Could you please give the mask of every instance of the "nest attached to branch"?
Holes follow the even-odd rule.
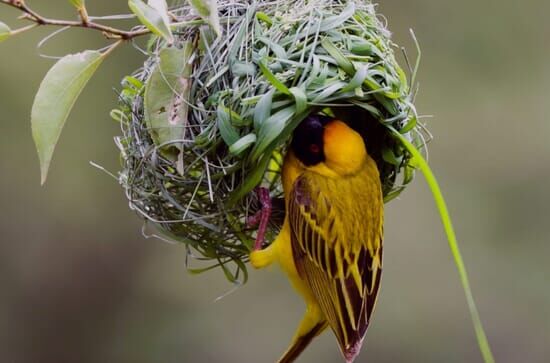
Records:
[[[223,35],[217,38],[211,29],[196,17],[188,6],[182,5],[172,12],[189,24],[178,29],[176,44],[169,46],[158,39],[150,45],[151,56],[140,70],[124,80],[120,106],[112,115],[121,122],[123,135],[116,139],[123,159],[120,179],[132,208],[154,225],[168,238],[185,243],[189,248],[189,255],[204,260],[213,260],[211,267],[221,266],[229,280],[246,280],[245,262],[256,235],[256,229],[248,226],[247,221],[260,207],[253,188],[260,185],[268,188],[278,210],[271,219],[266,238],[269,243],[281,228],[284,212],[280,174],[282,158],[295,127],[310,113],[325,113],[349,122],[369,136],[369,152],[378,163],[386,202],[397,196],[412,179],[413,173],[409,154],[391,134],[390,128],[397,130],[419,147],[423,147],[422,127],[418,123],[407,78],[395,59],[390,35],[369,1],[355,2],[327,0],[278,0],[234,1],[220,0],[218,6]]]

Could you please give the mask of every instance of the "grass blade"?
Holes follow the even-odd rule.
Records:
[[[250,133],[238,140],[229,147],[229,152],[235,155],[239,155],[240,154],[247,149],[252,145],[255,143],[257,138],[255,134],[251,133]]]
[[[292,94],[285,84],[276,78],[276,77],[269,69],[265,64],[264,62],[261,62],[257,65],[259,65],[260,69],[264,76],[267,80],[270,83],[280,92],[285,94],[289,96],[293,95]]]
[[[321,22],[319,30],[322,32],[328,31],[338,27],[344,23],[347,20],[352,17],[355,11],[355,4],[351,1],[340,14],[325,19]]]
[[[433,195],[436,204],[445,230],[450,248],[458,270],[461,282],[466,298],[476,334],[478,345],[485,363],[494,363],[495,361],[474,300],[469,281],[466,269],[458,244],[447,206],[442,194],[438,183],[428,164],[416,147],[411,143],[401,134],[393,128],[390,128],[393,134],[402,144],[412,156],[416,164],[423,174]]]
[[[273,89],[263,95],[262,95],[254,110],[254,130],[260,130],[262,123],[266,120],[271,116],[272,104],[272,100],[274,91]]]

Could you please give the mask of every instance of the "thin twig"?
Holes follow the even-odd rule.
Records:
[[[23,12],[22,18],[33,22],[39,25],[46,25],[64,27],[76,27],[94,29],[102,32],[107,38],[117,38],[127,40],[143,35],[150,34],[150,30],[144,27],[139,27],[138,29],[131,31],[122,30],[91,21],[85,9],[79,11],[80,21],[76,21],[52,19],[42,16],[27,5],[24,0],[0,0],[0,4],[11,6]]]

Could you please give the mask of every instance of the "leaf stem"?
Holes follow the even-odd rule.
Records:
[[[445,200],[444,199],[438,183],[428,164],[416,147],[400,133],[396,129],[390,128],[391,132],[402,144],[412,156],[416,164],[423,174],[431,190],[441,218],[447,236],[448,242],[450,248],[458,270],[461,282],[465,295],[477,338],[478,345],[485,363],[494,363],[495,361],[476,306],[470,284],[466,269],[461,253],[459,249],[457,240]]]
[[[105,57],[107,56],[121,44],[122,44],[124,40],[122,39],[121,39],[117,41],[110,46],[103,52],[103,56]]]
[[[138,27],[136,30],[130,31],[123,30],[91,21],[85,9],[79,10],[80,21],[76,21],[52,19],[42,16],[27,5],[24,0],[0,0],[0,4],[2,4],[13,7],[23,12],[22,18],[26,19],[35,23],[38,25],[46,25],[64,27],[76,27],[93,29],[102,32],[108,38],[116,38],[124,40],[129,40],[142,35],[151,34],[150,30],[144,27]]]
[[[82,21],[82,23],[87,24],[89,23],[89,19],[86,7],[84,6],[83,6],[78,9],[79,16]]]

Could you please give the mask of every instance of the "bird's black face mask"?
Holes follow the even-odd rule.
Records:
[[[320,115],[309,115],[306,119],[305,118],[294,131],[291,147],[298,159],[306,166],[312,166],[324,161],[325,157],[323,147],[323,140],[324,126],[333,119],[329,117]]]

